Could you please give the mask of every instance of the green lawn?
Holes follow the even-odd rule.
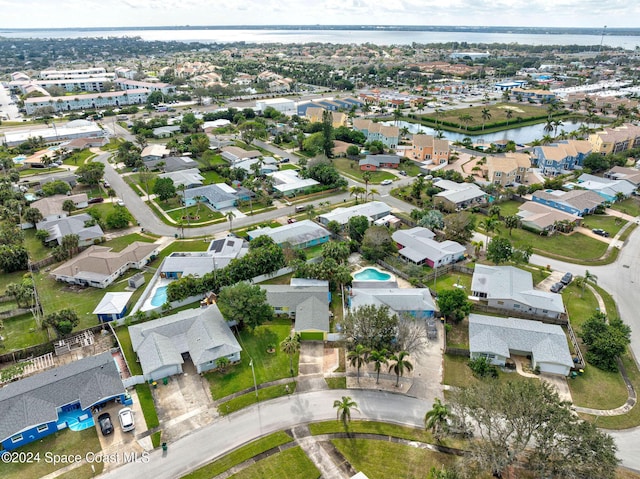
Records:
[[[168,214],[175,222],[184,221],[186,228],[189,224],[192,226],[214,220],[224,218],[221,212],[211,210],[207,205],[194,205],[186,208],[186,211],[182,208],[168,212]],[[186,215],[190,215],[190,219],[187,223]]]
[[[544,236],[520,229],[513,229],[511,235],[506,231],[500,233],[500,235],[510,240],[515,247],[533,246],[534,251],[550,257],[559,257],[564,260],[577,263],[593,261],[598,259],[605,254],[608,244],[576,232],[567,236],[560,234],[549,236]]]
[[[398,170],[402,170],[406,172],[408,176],[414,177],[420,174],[420,168],[417,163],[413,161],[401,160],[399,165]]]
[[[450,322],[447,323],[447,327],[448,331],[446,335],[447,342],[447,346],[454,348],[460,348],[469,349],[469,325],[468,318],[465,318],[458,323]]]
[[[291,442],[292,438],[285,433],[280,431],[261,438],[239,448],[217,460],[202,467],[182,477],[181,479],[209,479],[218,475],[243,462],[275,447]]]
[[[86,150],[77,151],[73,153],[63,161],[63,164],[69,166],[79,166],[83,164],[90,157],[94,156],[96,155],[89,150],[91,149],[84,149]]]
[[[27,445],[17,449],[18,452],[31,453],[40,455],[41,460],[33,463],[23,464],[16,462],[2,465],[1,472],[3,479],[37,479],[49,474],[65,466],[67,464],[55,464],[45,461],[45,454],[50,453],[58,455],[74,455],[79,454],[82,458],[89,452],[100,452],[101,448],[96,428],[92,427],[78,432],[67,429],[63,430]],[[95,462],[96,474],[101,474],[103,463]],[[92,476],[80,475],[68,476],[82,478]]]
[[[166,201],[161,201],[156,198],[155,203],[164,211],[168,211],[183,207],[182,204],[181,196],[176,196]]]
[[[247,407],[257,402],[276,398],[287,395],[286,385],[275,385],[258,390],[258,398],[256,398],[255,391],[239,396],[223,403],[218,406],[219,414],[225,415]],[[294,394],[296,387],[296,382],[294,381],[288,383],[289,389],[289,394]]]
[[[611,207],[613,209],[621,212],[635,217],[640,215],[640,200],[635,197],[631,197],[623,201],[614,203]]]
[[[223,183],[225,182],[225,178],[223,177],[215,171],[211,170],[212,171],[207,171],[201,172],[201,174],[205,179],[203,183],[205,185],[216,183]]]
[[[619,372],[606,372],[587,364],[582,375],[577,376],[575,379],[566,379],[572,395],[573,403],[577,406],[599,409],[613,409],[622,406],[625,402],[628,396],[628,392],[625,384]]]
[[[453,271],[453,272],[440,276],[439,274],[437,278],[428,282],[428,286],[440,293],[441,291],[455,289],[454,284],[463,285],[464,287],[464,291],[470,294],[471,288],[471,282],[472,276],[462,273],[458,273]]]
[[[325,378],[325,381],[330,389],[345,389],[347,388],[346,383],[346,377],[336,377],[332,378]]]
[[[345,158],[334,158],[332,161],[334,166],[342,173],[364,183],[362,175],[364,172],[359,169],[358,162],[356,161]],[[395,175],[385,171],[375,171],[371,173],[371,177],[370,184],[378,184],[382,181],[388,179],[393,180],[397,178]]]
[[[203,157],[198,159],[197,161],[206,167],[207,166],[224,165],[228,165],[228,162],[224,160],[220,154],[216,154],[209,150],[209,151],[204,152]]]
[[[500,213],[501,217],[504,217],[517,214],[519,207],[522,203],[518,202],[514,200],[510,200],[504,202],[496,203],[497,206],[500,207]]]
[[[25,275],[30,274],[26,271],[17,271],[10,273],[4,273],[0,274],[0,291],[4,293],[8,284],[21,282]]]
[[[608,232],[611,236],[615,236],[627,222],[621,218],[605,215],[588,215],[583,221],[582,226],[589,229],[599,228]]]
[[[334,445],[345,457],[356,470],[364,472],[369,479],[386,479],[394,477],[406,479],[424,479],[429,470],[434,467],[438,469],[452,465],[455,460],[455,456],[378,440],[354,439],[335,439],[331,441]]]
[[[115,329],[119,341],[130,371],[134,376],[143,374],[140,364],[136,360],[136,355],[133,350],[130,335],[127,326],[122,326]]]
[[[466,357],[444,354],[444,372],[443,383],[451,386],[462,387],[477,383],[479,380],[473,374],[467,363],[470,360]],[[538,379],[527,378],[515,372],[504,372],[498,369],[498,381],[529,381]],[[492,379],[486,379],[486,381],[492,381]]]
[[[149,384],[143,383],[135,386],[136,391],[143,413],[148,430],[157,427],[159,423],[152,395]]]
[[[206,251],[210,242],[210,238],[205,240],[175,240],[161,251],[159,255],[159,259],[162,259],[174,252],[193,252]]]
[[[35,228],[31,228],[24,231],[24,244],[28,251],[30,261],[36,262],[45,258],[51,254],[51,248],[48,248],[39,240],[35,237],[36,230]]]
[[[281,164],[279,167],[280,170],[297,170],[299,169],[296,165],[289,163],[285,164]]]
[[[307,256],[307,259],[311,259],[322,255],[322,250],[323,244],[313,246],[303,249]]]
[[[564,288],[561,293],[574,330],[578,335],[581,326],[585,321],[595,313],[598,307],[598,303],[592,292],[587,288],[582,289],[577,287],[574,282]]]
[[[46,331],[38,327],[35,319],[31,313],[4,320],[3,323],[4,327],[0,333],[4,338],[0,352],[4,353],[10,351],[25,348],[30,346],[47,342],[49,339]]]
[[[353,420],[348,423],[348,431],[352,433],[365,433],[385,435],[413,441],[428,443],[433,443],[434,439],[430,431],[420,428],[416,428],[375,421]],[[345,427],[341,421],[333,420],[331,421],[319,422],[310,424],[309,428],[312,435],[319,435],[345,432]],[[443,440],[446,445],[453,446],[453,443],[448,442],[452,438],[444,438]]]
[[[133,233],[128,235],[117,237],[102,243],[102,246],[106,246],[111,247],[113,252],[118,252],[122,250],[127,246],[137,241],[139,242],[152,243],[156,240],[136,233]]]
[[[230,476],[230,479],[271,479],[276,478],[299,479],[315,479],[320,477],[320,473],[309,458],[305,454],[300,447],[292,448],[259,461],[236,474]]]
[[[279,350],[280,342],[290,334],[291,328],[291,321],[286,317],[285,319],[275,319],[272,323],[262,325],[249,332],[245,329],[239,333],[239,342],[243,349],[240,363],[230,367],[225,373],[215,372],[206,373],[205,376],[209,381],[213,398],[219,399],[239,391],[253,387],[252,368],[248,365],[253,357],[256,380],[258,384],[290,376],[290,367],[289,356]],[[298,353],[293,358],[294,376],[297,375],[298,365]],[[276,349],[275,353],[267,353],[268,345],[274,345]]]

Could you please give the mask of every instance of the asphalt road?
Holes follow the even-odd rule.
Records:
[[[159,450],[153,450],[147,463],[135,463],[125,464],[99,477],[107,479],[136,479],[142,477],[158,479],[174,479],[231,451],[247,442],[264,435],[300,424],[322,420],[336,420],[336,412],[332,405],[334,401],[344,395],[350,396],[358,405],[359,412],[352,412],[352,419],[370,419],[422,427],[424,415],[434,400],[424,401],[402,395],[373,391],[343,390],[331,390],[298,394],[273,400],[244,409],[212,423],[168,445],[168,450],[166,454]]]

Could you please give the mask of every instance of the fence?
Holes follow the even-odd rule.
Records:
[[[30,263],[31,270],[34,272],[37,272],[44,267],[48,266],[52,264],[56,263],[56,259],[52,256],[49,256],[45,258],[36,262],[34,262]]]
[[[0,313],[0,320],[8,319],[25,314],[31,312],[31,309],[25,308],[18,308]]]
[[[494,307],[478,302],[474,302],[472,308],[474,312],[483,312],[523,319],[534,320],[549,324],[554,324],[564,326],[569,325],[568,316],[564,313],[558,318],[553,318],[532,314],[526,312],[509,309],[509,310]]]

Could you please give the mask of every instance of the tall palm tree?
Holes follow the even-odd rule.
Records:
[[[481,113],[483,121],[482,128],[484,130],[486,121],[491,119],[492,116],[489,109],[488,108],[484,108]]]
[[[436,440],[440,443],[442,433],[445,433],[448,429],[448,420],[450,413],[448,405],[442,403],[440,399],[436,398],[431,410],[426,413],[424,419],[424,424],[426,429],[431,430]]]
[[[373,201],[375,195],[379,195],[380,194],[378,190],[374,188],[373,188],[369,191],[368,195],[371,197],[371,201]]]
[[[346,429],[351,418],[351,411],[354,410],[360,412],[357,408],[357,402],[353,401],[351,397],[347,396],[342,396],[342,400],[335,400],[333,406],[333,407],[337,409],[337,420],[342,420]]]
[[[291,335],[286,338],[280,343],[281,351],[289,355],[290,359],[290,371],[292,377],[294,375],[293,362],[293,357],[300,349],[300,337],[299,333],[294,335]]]
[[[598,280],[598,277],[594,274],[590,273],[588,269],[587,271],[586,269],[584,277],[586,282],[590,282],[594,284],[597,284]]]
[[[393,370],[397,377],[396,386],[397,388],[399,385],[399,377],[404,375],[405,370],[409,372],[413,370],[413,364],[406,359],[405,358],[410,354],[406,351],[401,351],[396,355],[392,355],[389,359],[395,363],[389,366],[389,371]]]
[[[379,377],[380,371],[382,364],[387,365],[388,361],[389,351],[383,348],[381,351],[376,350],[372,350],[367,360],[374,363],[374,369],[376,372],[376,384],[380,383],[379,382]]]
[[[352,186],[350,189],[350,195],[355,197],[356,203],[357,205],[358,201],[358,197],[364,194],[366,189],[360,186]]]
[[[232,222],[236,215],[232,212],[234,211],[228,211],[225,215],[230,225],[230,229],[228,230],[232,231]]]
[[[482,221],[480,225],[485,231],[487,237],[486,242],[485,249],[488,245],[488,240],[490,236],[490,233],[498,231],[500,221],[493,217],[489,217]]]
[[[357,380],[359,384],[359,376],[360,368],[366,363],[369,356],[370,350],[361,344],[357,344],[354,350],[349,351],[347,358],[351,366],[355,366],[357,369]]]
[[[364,194],[365,202],[368,195],[368,185],[371,179],[371,172],[367,171],[366,171],[362,173],[362,178],[365,183],[365,190]]]
[[[513,115],[513,111],[509,109],[506,111],[507,126],[509,125],[509,121],[512,119]]]
[[[481,241],[472,241],[471,244],[474,248],[474,253],[476,257],[479,257],[480,254],[484,245],[485,244]]]

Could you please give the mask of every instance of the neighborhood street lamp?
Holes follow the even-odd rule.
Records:
[[[258,394],[257,385],[253,360],[251,359],[249,364],[252,370],[253,379],[256,398],[258,401]]]

